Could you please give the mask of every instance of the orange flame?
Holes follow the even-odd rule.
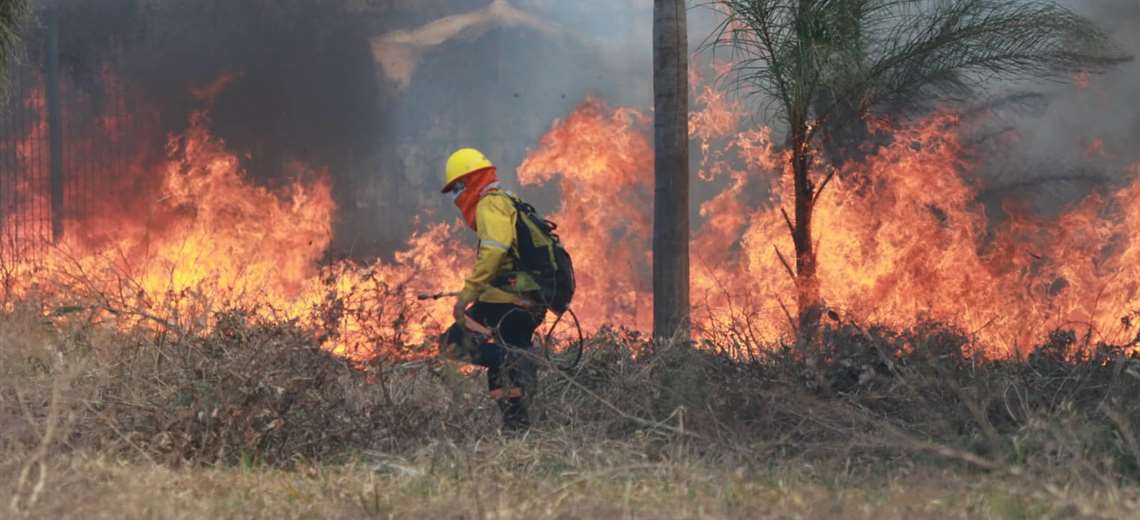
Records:
[[[407,248],[388,262],[358,263],[347,259],[318,266],[331,241],[335,206],[327,173],[300,165],[289,166],[291,182],[278,190],[255,185],[244,176],[238,158],[206,130],[206,116],[198,113],[183,135],[171,138],[155,183],[130,193],[144,204],[101,208],[73,228],[42,264],[19,266],[15,294],[96,294],[105,310],[133,310],[138,323],[158,318],[186,329],[207,330],[211,313],[238,306],[263,317],[287,319],[317,331],[326,348],[358,360],[397,354],[407,346],[423,344],[447,323],[451,301],[416,302],[415,293],[458,290],[473,255],[458,239],[465,230],[454,224],[435,224],[409,236]],[[1140,305],[1140,243],[1131,239],[1140,225],[1140,182],[1087,198],[1051,222],[1009,206],[1007,220],[992,223],[977,202],[978,185],[967,180],[972,169],[955,114],[939,113],[909,127],[888,129],[893,139],[865,160],[839,169],[817,204],[814,227],[819,245],[819,277],[826,304],[854,318],[905,328],[921,317],[945,321],[973,333],[995,355],[1024,351],[1053,327],[1080,323],[1113,340],[1128,332],[1120,318]],[[701,88],[688,125],[700,149],[696,193],[705,193],[692,239],[692,305],[697,332],[708,337],[731,337],[762,345],[788,336],[793,282],[777,252],[790,259],[793,249],[781,208],[790,205],[789,159],[767,128],[747,128],[742,106],[713,88]],[[557,183],[563,203],[551,216],[575,259],[579,285],[576,307],[588,329],[611,322],[645,331],[651,326],[650,251],[653,166],[649,115],[633,108],[610,108],[600,99],[588,99],[563,120],[557,120],[519,168],[518,177],[526,187]],[[135,183],[149,176],[138,164],[116,174]],[[207,96],[224,87],[224,81],[201,90]]]
[[[978,187],[966,180],[973,167],[958,136],[958,117],[943,112],[907,128],[893,129],[893,141],[860,164],[848,165],[838,174],[818,203],[815,217],[823,294],[829,305],[857,319],[905,327],[920,319],[934,319],[962,327],[997,356],[1026,351],[1052,327],[1079,324],[1101,332],[1106,339],[1124,340],[1120,317],[1138,307],[1132,259],[1138,252],[1127,238],[1140,222],[1130,210],[1121,216],[1105,215],[1114,205],[1132,200],[1135,183],[1111,197],[1092,196],[1056,220],[1032,219],[1015,210],[1013,218],[994,229],[977,200]],[[699,179],[721,186],[699,209],[704,222],[694,230],[692,295],[696,325],[704,332],[744,327],[747,336],[769,342],[788,335],[793,281],[776,252],[792,257],[792,242],[778,207],[791,199],[787,155],[778,151],[767,128],[741,131],[733,126],[740,119],[715,91],[705,90],[698,98],[701,109],[690,118],[690,129],[702,150]],[[652,155],[642,128],[627,122],[638,119],[626,109],[611,110],[591,99],[551,130],[519,171],[523,183],[541,183],[560,171],[564,206],[557,215],[582,272],[593,323],[605,318],[646,328],[650,294],[646,288]],[[603,235],[604,230],[621,230],[621,237]]]
[[[595,326],[610,322],[618,322],[645,330],[651,323],[648,269],[650,264],[649,247],[652,165],[652,149],[644,133],[650,118],[632,109],[612,110],[599,100],[589,99],[564,121],[557,122],[519,168],[518,177],[523,185],[541,184],[558,176],[563,206],[550,217],[559,224],[559,232],[574,257],[579,287],[576,300],[590,303],[579,305],[581,318]]]

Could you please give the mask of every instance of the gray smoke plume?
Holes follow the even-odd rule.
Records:
[[[162,158],[168,136],[182,133],[193,111],[208,109],[210,132],[224,140],[253,179],[268,186],[284,182],[285,165],[295,162],[330,171],[339,208],[334,253],[367,256],[392,252],[401,244],[425,209],[437,209],[436,219],[455,218],[437,191],[444,159],[457,146],[477,146],[490,153],[509,182],[520,162],[556,118],[565,116],[591,92],[613,103],[646,106],[649,95],[649,2],[518,0],[104,0],[97,2],[46,0],[39,4],[39,20],[27,34],[29,70],[45,64],[47,19],[58,20],[61,64],[70,97],[63,102],[71,134],[100,131],[98,122],[111,105],[122,111],[157,111],[157,127],[140,128],[126,139],[136,149],[130,152],[157,164]],[[97,198],[124,197],[122,179],[100,179],[92,186],[107,188]],[[225,76],[233,78],[207,103],[193,92]],[[136,191],[154,190],[155,182],[130,179]],[[142,193],[130,193],[134,200],[154,200]],[[103,160],[95,157],[75,157],[76,162]],[[122,88],[109,88],[108,77]]]
[[[1140,95],[1140,63],[1134,60],[1118,67],[1101,76],[1077,77],[1071,83],[1028,87],[1042,94],[1046,106],[1039,112],[1011,117],[997,124],[1004,127],[1006,138],[999,141],[980,157],[979,170],[989,187],[982,197],[994,214],[1000,214],[999,204],[1003,201],[1028,202],[1030,207],[1045,215],[1056,213],[1093,191],[1105,191],[1133,179],[1133,165],[1140,162],[1140,106],[1135,101]],[[1140,2],[1133,0],[1066,0],[1059,3],[1088,17],[1109,33],[1122,49],[1134,56],[1140,56]]]

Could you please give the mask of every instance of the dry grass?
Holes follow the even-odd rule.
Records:
[[[1129,399],[1140,390],[1140,361],[1120,347],[1084,345],[1075,336],[1058,333],[1030,360],[994,362],[971,358],[963,335],[931,324],[900,332],[847,325],[827,329],[822,348],[780,350],[744,361],[718,353],[723,345],[651,347],[634,333],[606,329],[592,339],[583,363],[572,374],[546,370],[535,407],[539,427],[524,437],[500,436],[495,405],[486,397],[481,376],[445,366],[403,368],[377,365],[361,371],[315,348],[314,334],[287,323],[265,323],[244,312],[212,316],[212,333],[184,335],[108,326],[69,313],[48,317],[38,308],[26,305],[0,315],[0,491],[7,514],[31,517],[197,518],[202,517],[452,517],[457,518],[700,517],[863,518],[958,517],[1029,518],[1089,516],[1127,518],[1140,507],[1139,404]]]
[[[176,468],[146,464],[128,464],[74,455],[54,465],[53,493],[38,503],[28,516],[48,518],[656,518],[1067,518],[1077,517],[1128,518],[1140,503],[1138,495],[1087,487],[1040,489],[1016,480],[962,474],[958,472],[903,468],[867,477],[844,467],[768,466],[763,461],[735,467],[716,467],[686,457],[648,463],[630,454],[628,447],[605,446],[562,453],[541,438],[514,440],[489,440],[476,446],[435,445],[401,457],[372,456],[358,462],[333,465],[302,465],[291,471],[266,467]]]

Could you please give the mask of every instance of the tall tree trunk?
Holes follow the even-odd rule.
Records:
[[[793,155],[795,222],[792,233],[795,250],[795,266],[799,329],[801,339],[811,339],[823,309],[817,272],[816,253],[813,241],[812,225],[815,189],[809,179],[812,157],[807,143],[800,133],[796,132],[793,138]]]
[[[653,52],[655,121],[655,184],[653,244],[654,338],[690,337],[689,285],[689,152],[688,129],[688,51],[685,0],[654,0]]]

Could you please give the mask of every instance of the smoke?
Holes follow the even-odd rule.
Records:
[[[1020,203],[1045,215],[1055,214],[1091,192],[1109,189],[1131,178],[1135,171],[1132,166],[1140,161],[1140,106],[1133,102],[1140,94],[1140,62],[1132,60],[1100,76],[1077,76],[1069,83],[1038,86],[1030,89],[1043,95],[1046,105],[1041,112],[1023,114],[998,121],[997,125],[1007,125],[1004,134],[979,161],[980,174],[987,180],[990,209],[1002,203]],[[1133,0],[1063,0],[1061,4],[1091,19],[1107,32],[1124,51],[1134,56],[1140,56],[1140,3]]]
[[[457,147],[473,146],[486,152],[499,168],[500,177],[513,189],[519,189],[515,170],[556,119],[565,117],[588,96],[597,95],[613,105],[648,106],[651,85],[650,4],[646,2],[519,0],[486,0],[479,2],[457,2],[445,9],[423,10],[424,21],[397,25],[370,38],[382,95],[381,111],[387,126],[383,141],[377,144],[382,150],[381,174],[359,193],[358,204],[373,209],[382,221],[404,223],[390,238],[401,241],[411,223],[406,216],[420,214],[425,208],[434,210],[436,219],[454,219],[454,207],[437,193],[446,156]],[[539,190],[524,194],[550,211],[559,206],[555,191]],[[393,205],[392,192],[400,193],[399,202]]]
[[[270,186],[286,183],[297,162],[330,173],[339,208],[334,253],[360,257],[390,253],[400,246],[425,210],[436,210],[436,220],[455,216],[436,192],[445,156],[457,146],[479,146],[494,158],[507,182],[514,180],[514,171],[542,134],[592,93],[616,105],[647,106],[650,92],[650,3],[641,1],[457,0],[113,0],[86,3],[58,0],[40,3],[39,21],[28,35],[28,61],[35,67],[44,63],[49,20],[58,21],[61,61],[66,83],[64,105],[70,135],[105,133],[103,121],[109,114],[133,124],[127,129],[132,158],[158,166],[170,137],[183,133],[193,112],[209,113],[208,129],[242,159],[242,167],[256,182]],[[115,179],[96,179],[91,196],[99,200],[128,199],[135,207],[155,198],[155,178],[130,178],[122,171]],[[78,154],[77,164],[106,159]],[[554,204],[553,194],[537,193],[533,195]],[[211,85],[219,86],[208,96],[201,94]]]
[[[183,134],[194,112],[208,112],[208,129],[242,159],[242,167],[256,183],[275,188],[293,180],[298,164],[331,174],[336,198],[349,200],[361,171],[375,171],[373,145],[384,133],[367,39],[370,28],[346,11],[322,0],[102,0],[98,2],[55,1],[41,4],[39,22],[27,37],[29,61],[34,67],[46,62],[44,42],[52,19],[58,23],[60,60],[64,78],[63,112],[69,141],[63,144],[71,162],[68,175],[81,176],[91,173],[85,164],[101,163],[97,179],[84,179],[94,203],[136,213],[158,198],[159,170],[170,137]],[[113,155],[88,153],[89,143],[104,142],[112,132],[125,133]],[[120,165],[142,163],[143,174]]]

